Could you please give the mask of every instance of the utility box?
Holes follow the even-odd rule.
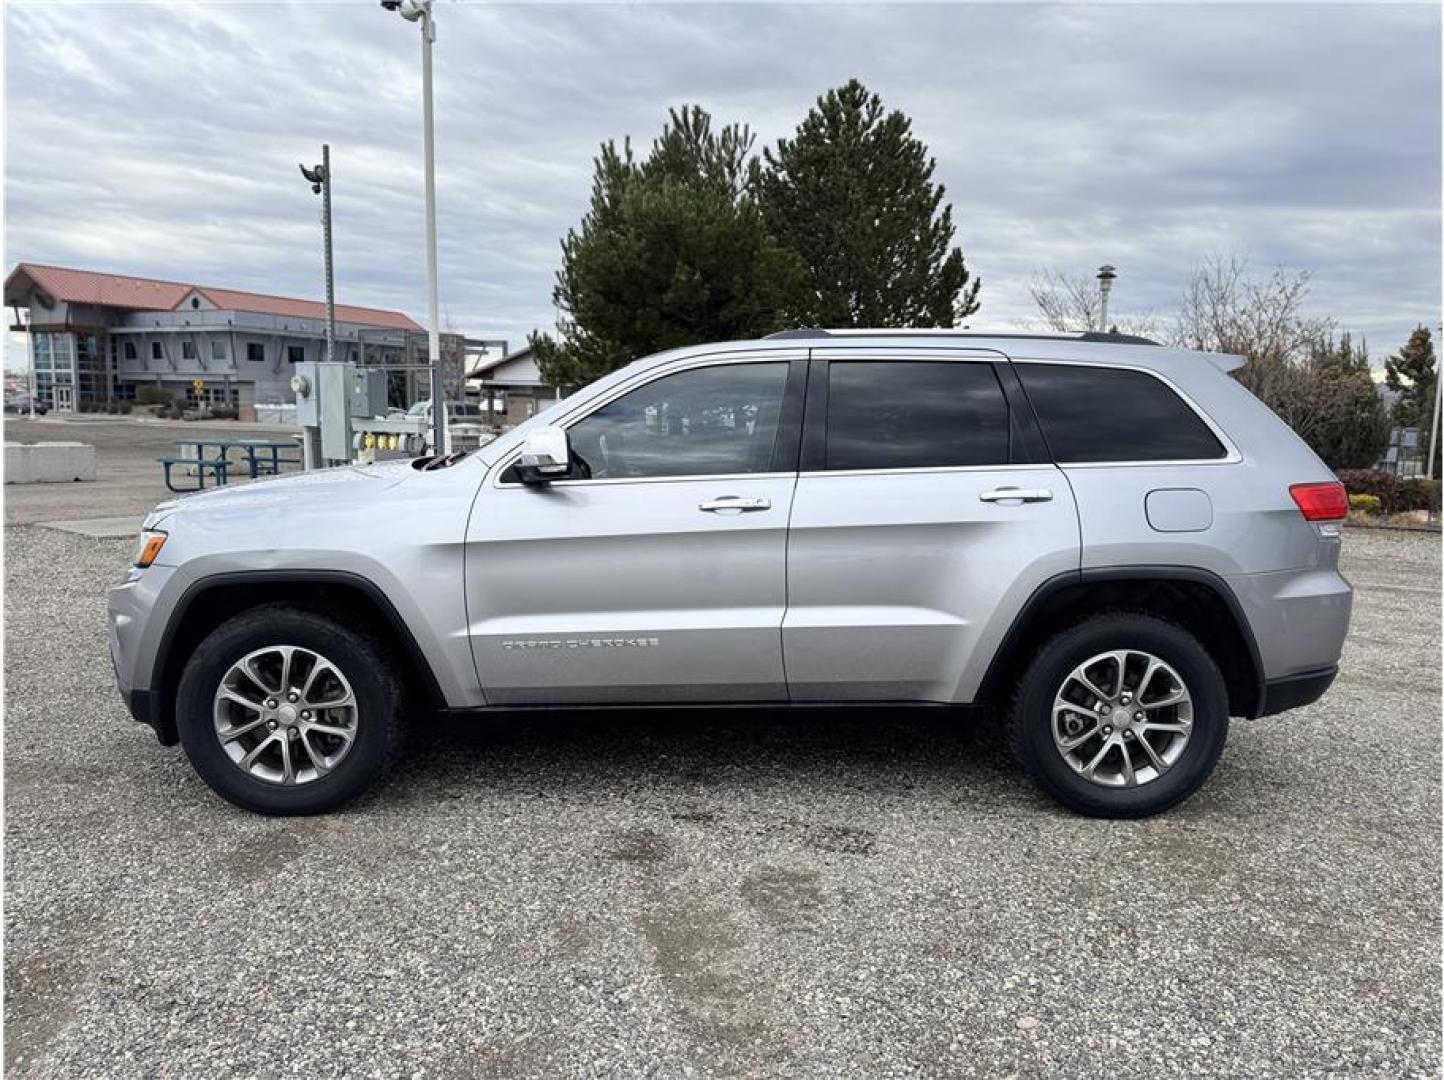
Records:
[[[318,427],[320,423],[317,364],[313,362],[299,362],[294,365],[291,381],[291,388],[295,394],[296,408],[295,421],[299,426],[313,428]]]
[[[387,416],[387,372],[379,369],[363,368],[355,368],[351,377],[350,416],[354,418],[369,419]]]
[[[350,416],[351,380],[354,364],[339,362],[307,362],[296,364],[291,384],[296,396],[296,422],[305,432],[306,468],[324,467],[327,463],[348,461],[352,458]]]
[[[350,424],[350,405],[353,364],[338,362],[324,362],[315,364],[317,377],[316,389],[319,400],[320,428],[320,450],[322,458],[332,461],[349,461],[352,456],[352,442]]]

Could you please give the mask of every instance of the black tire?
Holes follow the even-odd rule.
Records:
[[[1156,617],[1129,613],[1113,613],[1086,619],[1047,641],[1029,664],[1017,686],[1007,722],[1009,741],[1014,753],[1029,775],[1052,797],[1066,808],[1088,816],[1131,819],[1156,815],[1189,797],[1209,778],[1220,756],[1228,733],[1227,687],[1216,663],[1198,639],[1175,624]],[[1079,774],[1067,763],[1052,739],[1052,712],[1054,697],[1071,671],[1092,656],[1115,649],[1138,649],[1152,654],[1172,666],[1185,683],[1193,702],[1192,731],[1179,759],[1163,775],[1134,787],[1105,787]]]
[[[402,726],[399,685],[381,644],[320,614],[283,605],[267,605],[244,613],[223,624],[202,641],[191,656],[181,678],[176,699],[176,719],[181,744],[194,769],[216,793],[239,807],[267,815],[306,815],[330,812],[375,785],[401,748]],[[342,672],[356,697],[356,736],[351,748],[329,773],[309,782],[285,786],[252,776],[229,757],[222,746],[214,725],[214,700],[219,684],[233,664],[252,651],[278,645],[298,645],[325,657]]]

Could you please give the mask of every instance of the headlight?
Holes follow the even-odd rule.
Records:
[[[160,553],[167,539],[167,533],[158,530],[148,529],[142,531],[139,536],[137,554],[134,565],[139,568],[149,567]]]

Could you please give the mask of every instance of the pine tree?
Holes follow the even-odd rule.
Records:
[[[745,126],[731,125],[714,132],[707,112],[694,106],[674,110],[646,160],[637,160],[627,139],[620,149],[609,140],[596,160],[591,204],[578,229],[570,230],[562,242],[563,264],[552,296],[560,312],[556,337],[535,334],[529,339],[545,380],[554,386],[581,386],[641,356],[670,348],[721,340],[758,337],[781,328],[798,303],[806,278],[802,260],[771,238],[747,182],[747,165],[754,137]]]
[[[1386,382],[1390,389],[1398,392],[1399,396],[1394,405],[1393,418],[1397,426],[1419,428],[1426,433],[1432,419],[1438,373],[1430,330],[1421,324],[1411,334],[1407,342],[1398,354],[1388,357],[1385,362]]]
[[[1392,415],[1395,425],[1405,428],[1417,428],[1420,433],[1420,457],[1428,456],[1431,426],[1433,422],[1439,374],[1430,330],[1421,324],[1412,333],[1399,353],[1387,358],[1385,364],[1386,382],[1389,388],[1398,392]],[[1441,475],[1441,461],[1444,457],[1444,438],[1435,441],[1433,476]]]
[[[810,290],[797,316],[801,324],[819,326],[950,327],[977,310],[979,281],[971,280],[960,249],[952,246],[955,230],[943,186],[932,181],[935,165],[923,143],[912,134],[910,119],[898,110],[886,114],[880,98],[855,79],[821,96],[790,139],[780,139],[775,150],[767,150],[754,178],[770,230],[786,246],[799,253],[810,268]]]
[[[1374,379],[1365,340],[1354,346],[1346,330],[1336,342],[1331,333],[1321,335],[1311,347],[1308,361],[1291,376],[1289,395],[1306,419],[1299,424],[1301,435],[1332,469],[1370,468],[1378,461],[1388,443],[1390,425],[1388,412]]]

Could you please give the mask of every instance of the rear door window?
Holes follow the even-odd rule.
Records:
[[[825,466],[828,470],[897,469],[998,465],[1009,462],[1009,417],[1007,401],[989,362],[956,361],[857,361],[832,361],[829,366]]]
[[[1202,418],[1163,381],[1146,372],[1098,366],[1017,362],[1014,367],[1036,413],[1053,459],[1061,464],[1120,462],[1213,460],[1226,457],[1226,449]]]

